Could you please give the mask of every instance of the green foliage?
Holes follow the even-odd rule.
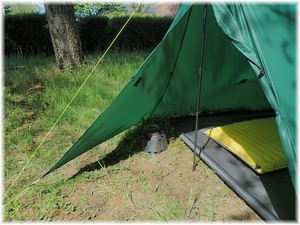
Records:
[[[128,10],[120,3],[114,3],[105,2],[101,3],[78,3],[74,5],[75,15],[77,18],[81,18],[91,16],[107,16],[109,17],[114,16],[118,16],[123,15],[128,13]]]
[[[102,50],[106,48],[107,46],[107,42],[108,42],[106,33],[107,31],[106,29],[108,25],[108,18],[106,17],[87,17],[80,19],[80,23],[78,23],[78,26],[80,37],[84,51],[89,51]]]
[[[3,7],[4,14],[7,14],[5,15],[12,13],[11,5],[6,5],[6,3]]]
[[[45,28],[46,24],[46,16],[41,14],[23,14],[19,15],[5,15],[4,26],[5,55],[13,54],[17,53],[25,55],[35,54],[39,53],[43,53],[49,55],[53,53],[53,49],[50,35],[49,31]]]
[[[8,3],[10,4],[5,4],[4,3],[3,8],[5,15],[11,14],[9,15],[26,14],[31,14],[35,13],[35,8],[32,4],[16,3]]]
[[[43,14],[30,14],[26,15],[5,15],[4,27],[5,55],[18,54],[26,55],[45,54],[46,56],[53,55],[53,48],[49,31],[47,25],[46,16]],[[115,49],[121,50],[146,49],[153,49],[161,40],[165,34],[171,23],[172,19],[165,17],[144,17],[136,16],[131,19],[122,32],[113,47]],[[84,17],[77,21],[77,26],[79,30],[81,40],[83,48],[83,52],[98,51],[105,51],[127,20],[128,16],[108,18],[109,17],[98,17],[92,16],[90,17]]]
[[[130,4],[130,9],[131,7],[132,11],[135,11],[137,15],[138,15],[143,17],[144,16],[151,16],[151,15],[150,11],[149,13],[150,7],[155,5],[155,3],[137,3],[134,2]]]
[[[114,49],[131,49],[129,50],[138,49],[151,49],[155,48],[157,44],[161,41],[165,34],[171,24],[172,20],[168,18],[164,17],[133,17],[122,32],[116,41],[114,45]],[[129,17],[117,17],[109,20],[108,29],[108,39],[112,40],[120,30],[125,23]]]

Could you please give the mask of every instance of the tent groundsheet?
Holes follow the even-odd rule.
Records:
[[[297,201],[295,192],[288,169],[286,168],[263,174],[259,174],[249,167],[246,163],[203,133],[213,126],[220,126],[252,119],[267,118],[274,115],[274,112],[256,112],[233,114],[218,115],[212,116],[202,116],[199,118],[198,125],[196,153],[202,160],[218,174],[220,178],[242,198],[255,211],[266,221],[296,221],[296,205]],[[190,117],[186,118],[174,118],[171,122],[179,136],[192,150],[194,149],[195,125],[195,117]]]
[[[275,118],[274,116],[269,118],[265,118],[250,120],[212,128],[204,132],[206,135],[240,158],[258,173],[262,174],[287,167],[287,164],[276,127]]]

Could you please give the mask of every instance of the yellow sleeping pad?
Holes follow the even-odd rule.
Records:
[[[204,132],[205,134],[241,159],[258,173],[261,174],[288,167],[287,164],[276,127],[275,117],[258,119],[235,123],[228,125],[215,127]]]

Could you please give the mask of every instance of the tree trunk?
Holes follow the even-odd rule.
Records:
[[[58,65],[61,70],[66,66],[71,65],[74,69],[79,64],[83,63],[83,58],[81,42],[76,24],[74,11],[74,7],[72,4],[64,3],[45,3],[45,10],[48,22],[50,32],[53,46],[56,59]]]

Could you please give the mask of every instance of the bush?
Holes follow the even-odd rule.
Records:
[[[110,20],[106,17],[87,17],[80,19],[80,22],[78,22],[78,26],[80,37],[82,44],[83,51],[89,51],[102,50],[106,48],[107,44],[107,38],[106,31],[108,24],[108,20]]]
[[[114,44],[114,48],[121,49],[131,49],[129,50],[138,49],[151,49],[155,48],[157,44],[161,41],[169,27],[173,19],[168,18],[154,17],[133,17],[124,29]],[[108,27],[108,34],[109,40],[113,40],[114,38],[123,26],[128,19],[128,17],[118,17],[110,19]]]
[[[50,33],[46,27],[47,23],[45,15],[41,14],[25,14],[23,15],[6,15],[4,22],[4,35],[5,51],[5,55],[12,54],[22,51],[23,54],[31,54],[44,53],[48,55],[53,54],[53,50]]]
[[[35,55],[38,53],[42,53],[47,55],[53,55],[53,48],[50,33],[47,27],[47,20],[45,14],[26,14],[22,15],[5,15],[4,26],[4,35],[5,55],[15,54],[20,52],[27,55]],[[153,49],[161,41],[173,20],[167,17],[133,17],[126,26],[117,39],[113,46],[113,49],[131,50],[138,49]],[[82,44],[83,51],[103,51],[109,46],[125,23],[129,17],[116,17],[111,19],[104,17],[87,17],[79,20],[77,24]]]

